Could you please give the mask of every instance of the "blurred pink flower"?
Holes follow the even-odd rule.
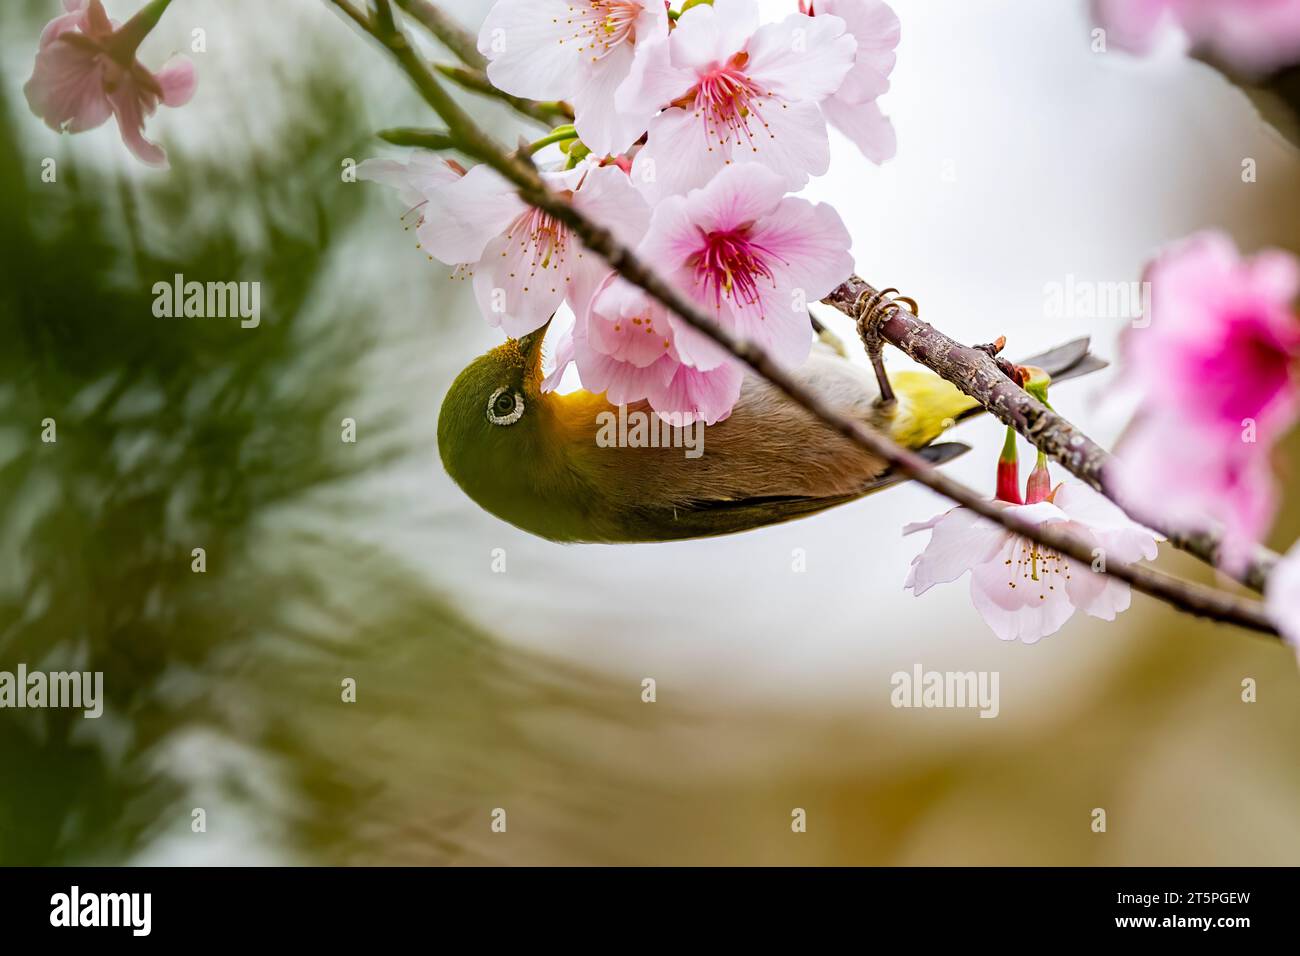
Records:
[[[1216,436],[1174,414],[1160,411],[1140,414],[1126,433],[1106,474],[1107,488],[1125,509],[1150,521],[1163,520],[1200,531],[1219,532],[1223,538],[1218,563],[1229,574],[1243,568],[1253,548],[1268,531],[1279,505],[1279,491],[1267,447],[1243,441],[1241,436]]]
[[[970,593],[975,609],[1000,639],[1032,643],[1059,630],[1077,610],[1108,621],[1129,607],[1131,596],[1128,584],[1011,532],[965,508],[957,507],[928,521],[906,525],[904,535],[931,530],[931,539],[922,553],[914,558],[904,587],[919,597],[936,584],[953,582],[967,572],[971,573]],[[1156,557],[1157,537],[1129,520],[1114,504],[1081,483],[1060,484],[1048,499],[1035,500],[1035,482],[1031,475],[1028,504],[1002,504],[1005,509],[1034,524],[1058,524],[1093,545],[1099,558],[1132,562]]]
[[[670,35],[651,41],[614,98],[618,109],[638,116],[663,110],[649,122],[648,141],[635,156],[632,179],[653,198],[684,193],[703,185],[728,164],[758,163],[780,174],[787,189],[800,189],[810,176],[825,173],[829,164],[829,140],[819,104],[840,89],[853,65],[857,42],[845,33],[845,22],[836,16],[809,17],[795,12],[778,23],[760,26],[755,0],[715,0],[715,4],[696,6],[682,14]]]
[[[487,71],[493,85],[509,94],[543,100],[569,100],[574,107],[576,129],[583,143],[600,157],[625,151],[643,134],[657,107],[648,105],[639,110],[616,109],[614,95],[653,40],[668,36],[669,25],[666,5],[660,0],[500,0],[489,12],[478,37],[479,51],[490,59]]]
[[[702,305],[725,329],[764,348],[772,358],[790,368],[806,360],[811,347],[811,328],[806,305],[821,299],[852,273],[851,239],[837,212],[829,206],[786,196],[782,177],[762,167],[743,163],[717,174],[706,187],[661,201],[655,209],[646,236],[638,248],[639,256]],[[721,365],[727,356],[716,344],[675,317],[669,316],[674,346],[684,362],[695,369],[707,370]]]
[[[1296,543],[1274,569],[1270,576],[1265,597],[1268,614],[1285,639],[1300,653],[1300,543]]]
[[[1292,305],[1300,289],[1300,263],[1286,252],[1267,252],[1243,260],[1228,237],[1209,231],[1191,237],[1161,255],[1147,270],[1151,306],[1146,325],[1130,329],[1124,336],[1121,380],[1142,394],[1142,406],[1107,477],[1122,503],[1142,515],[1169,519],[1225,534],[1221,565],[1234,570],[1266,532],[1276,511],[1278,494],[1270,460],[1272,446],[1296,421],[1300,400],[1297,360],[1300,356],[1300,322]]]
[[[1149,53],[1163,29],[1179,28],[1193,48],[1207,51],[1235,69],[1248,74],[1260,74],[1300,62],[1300,4],[1293,0],[1093,0],[1095,19],[1107,32],[1108,40],[1121,49],[1140,54]]]
[[[568,228],[549,215],[526,204],[512,185],[487,165],[478,165],[453,181],[425,190],[423,220],[417,231],[425,251],[447,264],[472,269],[475,298],[485,319],[515,338],[536,330],[567,300],[576,315],[585,314],[592,294],[610,269],[603,259],[587,250]],[[617,166],[585,162],[571,170],[541,172],[550,187],[571,200],[576,208],[612,231],[624,244],[633,244],[644,234],[650,212],[642,196],[631,186],[627,174]]]
[[[145,119],[154,113],[159,103],[172,107],[184,106],[195,90],[196,78],[192,64],[184,58],[174,59],[154,75],[135,58],[135,51],[166,8],[168,0],[154,0],[121,27],[109,19],[100,0],[63,0],[67,12],[48,23],[41,36],[33,73],[23,88],[30,107],[52,129],[77,133],[97,127],[114,115],[124,142],[140,160],[150,165],[166,167],[165,150],[142,136]]]
[[[857,50],[853,66],[837,91],[823,101],[821,107],[826,119],[849,138],[870,161],[879,164],[893,157],[897,148],[895,132],[889,119],[883,115],[875,100],[889,90],[889,76],[896,63],[895,49],[900,39],[900,22],[893,10],[882,0],[799,0],[800,12],[811,16],[832,15],[845,21],[848,34],[857,41]]]

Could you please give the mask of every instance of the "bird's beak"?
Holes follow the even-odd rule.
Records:
[[[542,354],[542,347],[545,336],[552,319],[548,319],[545,324],[533,332],[523,336],[518,341],[519,347],[524,358],[525,368],[531,373],[539,373]]]

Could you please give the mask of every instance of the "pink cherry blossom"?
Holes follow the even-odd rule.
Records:
[[[669,27],[666,5],[660,0],[500,0],[489,12],[479,35],[479,50],[490,59],[487,73],[494,86],[508,93],[533,99],[570,101],[575,109],[575,126],[582,142],[598,156],[624,152],[643,134],[657,107],[648,106],[639,110],[615,108],[615,94],[653,41],[667,36]]]
[[[1200,531],[1218,531],[1224,535],[1218,564],[1229,572],[1239,570],[1268,529],[1276,513],[1280,494],[1268,451],[1237,436],[1216,437],[1178,417],[1163,411],[1140,415],[1126,433],[1106,477],[1108,489],[1128,511],[1151,520],[1161,519]]]
[[[135,51],[167,4],[154,2],[121,27],[109,19],[100,0],[63,0],[67,12],[48,23],[41,36],[33,73],[23,88],[30,107],[51,129],[76,133],[95,128],[114,115],[125,145],[144,163],[165,168],[167,163],[164,149],[143,137],[144,120],[155,112],[159,103],[175,108],[186,104],[194,92],[196,80],[192,63],[182,58],[173,59],[156,74],[149,71],[135,58]]]
[[[839,89],[820,104],[825,118],[851,140],[870,161],[879,164],[893,157],[896,151],[896,138],[892,124],[882,113],[875,100],[889,90],[889,76],[896,62],[895,50],[900,38],[900,23],[895,13],[883,0],[800,0],[800,12],[813,16],[832,15],[845,21],[848,34],[856,40],[857,48],[854,64]]]
[[[1228,570],[1236,569],[1267,530],[1277,509],[1278,492],[1270,458],[1273,445],[1295,422],[1300,409],[1300,377],[1296,376],[1300,347],[1300,323],[1293,304],[1300,289],[1300,262],[1285,252],[1267,252],[1242,260],[1230,239],[1209,231],[1189,238],[1160,256],[1145,272],[1151,291],[1150,323],[1127,331],[1124,341],[1121,381],[1142,394],[1143,404],[1107,477],[1124,507],[1150,518],[1164,518],[1225,534],[1221,564]]]
[[[720,172],[706,187],[661,201],[654,211],[647,234],[638,248],[639,256],[703,306],[725,328],[765,349],[775,360],[789,367],[798,366],[809,354],[812,338],[806,305],[821,299],[852,273],[851,240],[838,214],[830,206],[786,196],[782,177],[762,167],[743,163]],[[676,350],[690,367],[705,370],[720,366],[726,356],[718,346],[675,316],[670,316]]]
[[[366,159],[357,165],[355,172],[358,179],[375,182],[395,189],[406,208],[401,217],[403,228],[420,233],[425,221],[424,211],[428,203],[428,194],[435,188],[455,181],[465,174],[464,168],[454,161],[445,159],[434,154],[416,152],[405,161],[388,159]]]
[[[1300,653],[1300,543],[1296,543],[1276,566],[1270,575],[1265,597],[1267,612],[1285,639]]]
[[[1130,606],[1131,594],[1128,584],[1041,546],[959,506],[928,521],[906,525],[904,535],[931,530],[930,540],[923,552],[913,560],[905,585],[918,597],[937,584],[953,582],[969,571],[971,599],[978,613],[1000,639],[1032,643],[1059,630],[1079,610],[1109,622]],[[1127,562],[1154,558],[1158,551],[1155,535],[1133,523],[1107,499],[1081,483],[1060,484],[1049,498],[1021,505],[1003,504],[1004,509],[1036,525],[1058,525],[1094,546],[1102,557]]]
[[[434,188],[455,181],[465,174],[464,168],[454,161],[446,159],[435,154],[416,151],[403,160],[389,159],[367,159],[357,164],[355,172],[358,179],[376,182],[396,189],[402,201],[412,208],[422,206],[427,200],[427,193]]]
[[[501,327],[509,336],[518,337],[540,328],[566,299],[576,314],[583,314],[597,285],[611,271],[603,259],[587,250],[565,225],[520,199],[515,188],[490,167],[479,164],[454,181],[428,189],[418,236],[427,252],[444,263],[472,270],[475,296],[481,312],[490,325]],[[587,161],[570,170],[541,172],[548,185],[590,218],[610,229],[620,241],[630,246],[644,234],[650,211],[621,168]]]
[[[1292,0],[1093,0],[1095,19],[1106,30],[1109,42],[1121,49],[1140,54],[1150,53],[1162,31],[1178,28],[1193,48],[1202,49],[1240,71],[1250,74],[1266,73],[1280,67],[1300,62],[1300,4]]]
[[[561,345],[557,355],[557,367],[573,358],[585,389],[604,394],[615,405],[646,400],[663,419],[681,427],[702,419],[707,426],[727,418],[739,397],[744,372],[736,361],[728,359],[710,368],[698,368],[686,363],[676,347],[676,333],[665,309],[636,287],[611,275],[592,301],[589,311],[574,324],[571,343]]]
[[[829,163],[829,141],[820,104],[840,88],[854,64],[856,44],[840,18],[828,15],[810,17],[795,12],[778,23],[759,26],[755,0],[717,0],[712,6],[698,5],[683,13],[669,36],[651,41],[634,63],[629,78],[614,97],[617,107],[639,116],[663,109],[649,123],[648,140],[635,156],[632,179],[653,198],[685,193],[706,183],[726,165],[758,163],[780,174],[787,189],[800,189],[811,175],[826,173]]]

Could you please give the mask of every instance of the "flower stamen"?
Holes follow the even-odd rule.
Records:
[[[588,0],[569,7],[570,16],[564,25],[576,28],[571,38],[579,42],[579,53],[590,53],[593,63],[606,58],[625,43],[636,43],[635,29],[637,20],[643,12],[643,5],[637,0]]]
[[[758,132],[753,125],[755,121],[774,138],[762,116],[763,100],[771,96],[742,70],[748,59],[748,54],[742,53],[731,58],[726,65],[715,68],[699,77],[700,82],[672,105],[693,110],[696,116],[703,119],[707,138],[716,139],[719,146],[729,143],[738,146],[747,142],[754,151],[759,150],[753,139]]]
[[[748,226],[737,229],[707,233],[701,230],[702,248],[687,260],[694,267],[697,286],[706,297],[712,296],[715,307],[720,308],[725,297],[745,306],[760,305],[762,296],[760,281],[776,287],[774,275],[769,264],[771,260],[784,261],[760,244],[750,239]]]

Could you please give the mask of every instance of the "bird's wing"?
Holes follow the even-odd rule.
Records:
[[[671,508],[643,507],[624,517],[620,527],[619,540],[674,540],[718,536],[798,519],[849,502],[908,480],[904,475],[889,469],[851,493],[818,497],[779,496],[732,499],[704,498]],[[969,451],[971,446],[960,443],[940,443],[923,448],[917,453],[935,465],[943,464]]]
[[[724,534],[801,517],[866,495],[902,481],[878,459],[811,417],[764,379],[747,375],[738,404],[727,419],[702,430],[702,454],[690,458],[677,448],[596,448],[593,443],[575,442],[582,470],[598,493],[589,518],[609,540],[666,540]],[[874,404],[878,392],[872,371],[820,347],[795,374],[840,412],[880,428],[891,424]],[[937,463],[950,459],[966,446],[939,446],[925,452]]]

